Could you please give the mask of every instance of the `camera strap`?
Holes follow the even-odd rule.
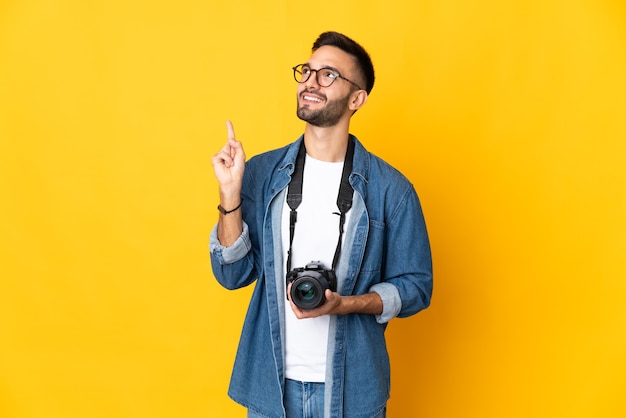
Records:
[[[352,169],[354,150],[354,141],[350,138],[348,143],[337,201],[337,206],[340,212],[335,214],[340,215],[339,226],[339,238],[333,260],[332,270],[335,270],[340,256],[346,214],[351,208],[352,204],[353,190],[349,182],[349,177],[351,173]],[[304,141],[303,140],[296,159],[293,176],[288,188],[287,203],[291,209],[290,216],[290,241],[287,260],[287,272],[291,271],[291,261],[292,247],[295,230],[295,225],[297,221],[297,209],[302,201],[302,195],[303,177],[306,152]]]

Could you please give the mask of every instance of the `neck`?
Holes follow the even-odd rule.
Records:
[[[332,127],[318,127],[307,124],[305,129],[304,140],[308,155],[318,160],[330,162],[340,162],[344,161],[349,137],[348,128],[346,127],[337,125]]]

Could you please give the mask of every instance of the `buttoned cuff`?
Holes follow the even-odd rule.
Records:
[[[398,315],[402,307],[402,302],[397,287],[389,283],[379,283],[370,287],[370,291],[376,293],[380,296],[383,303],[383,312],[379,315],[375,315],[377,322],[381,324],[386,323]]]
[[[213,228],[210,235],[210,239],[209,248],[212,254],[216,256],[221,265],[230,264],[240,260],[246,256],[252,248],[247,224],[243,221],[243,229],[242,233],[232,245],[227,247],[222,245],[219,241],[217,231],[217,223]]]

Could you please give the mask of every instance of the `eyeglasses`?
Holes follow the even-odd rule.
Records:
[[[293,66],[294,78],[298,83],[305,83],[310,77],[313,72],[315,72],[317,84],[322,87],[328,87],[332,85],[336,79],[340,78],[356,86],[360,90],[364,90],[359,85],[341,75],[334,69],[326,67],[316,70],[312,69],[306,64],[300,64],[294,67]]]

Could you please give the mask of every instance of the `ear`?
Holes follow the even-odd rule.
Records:
[[[354,92],[353,92],[351,96],[349,104],[349,108],[354,112],[355,112],[359,109],[367,102],[368,96],[367,92],[364,90],[358,90]]]

